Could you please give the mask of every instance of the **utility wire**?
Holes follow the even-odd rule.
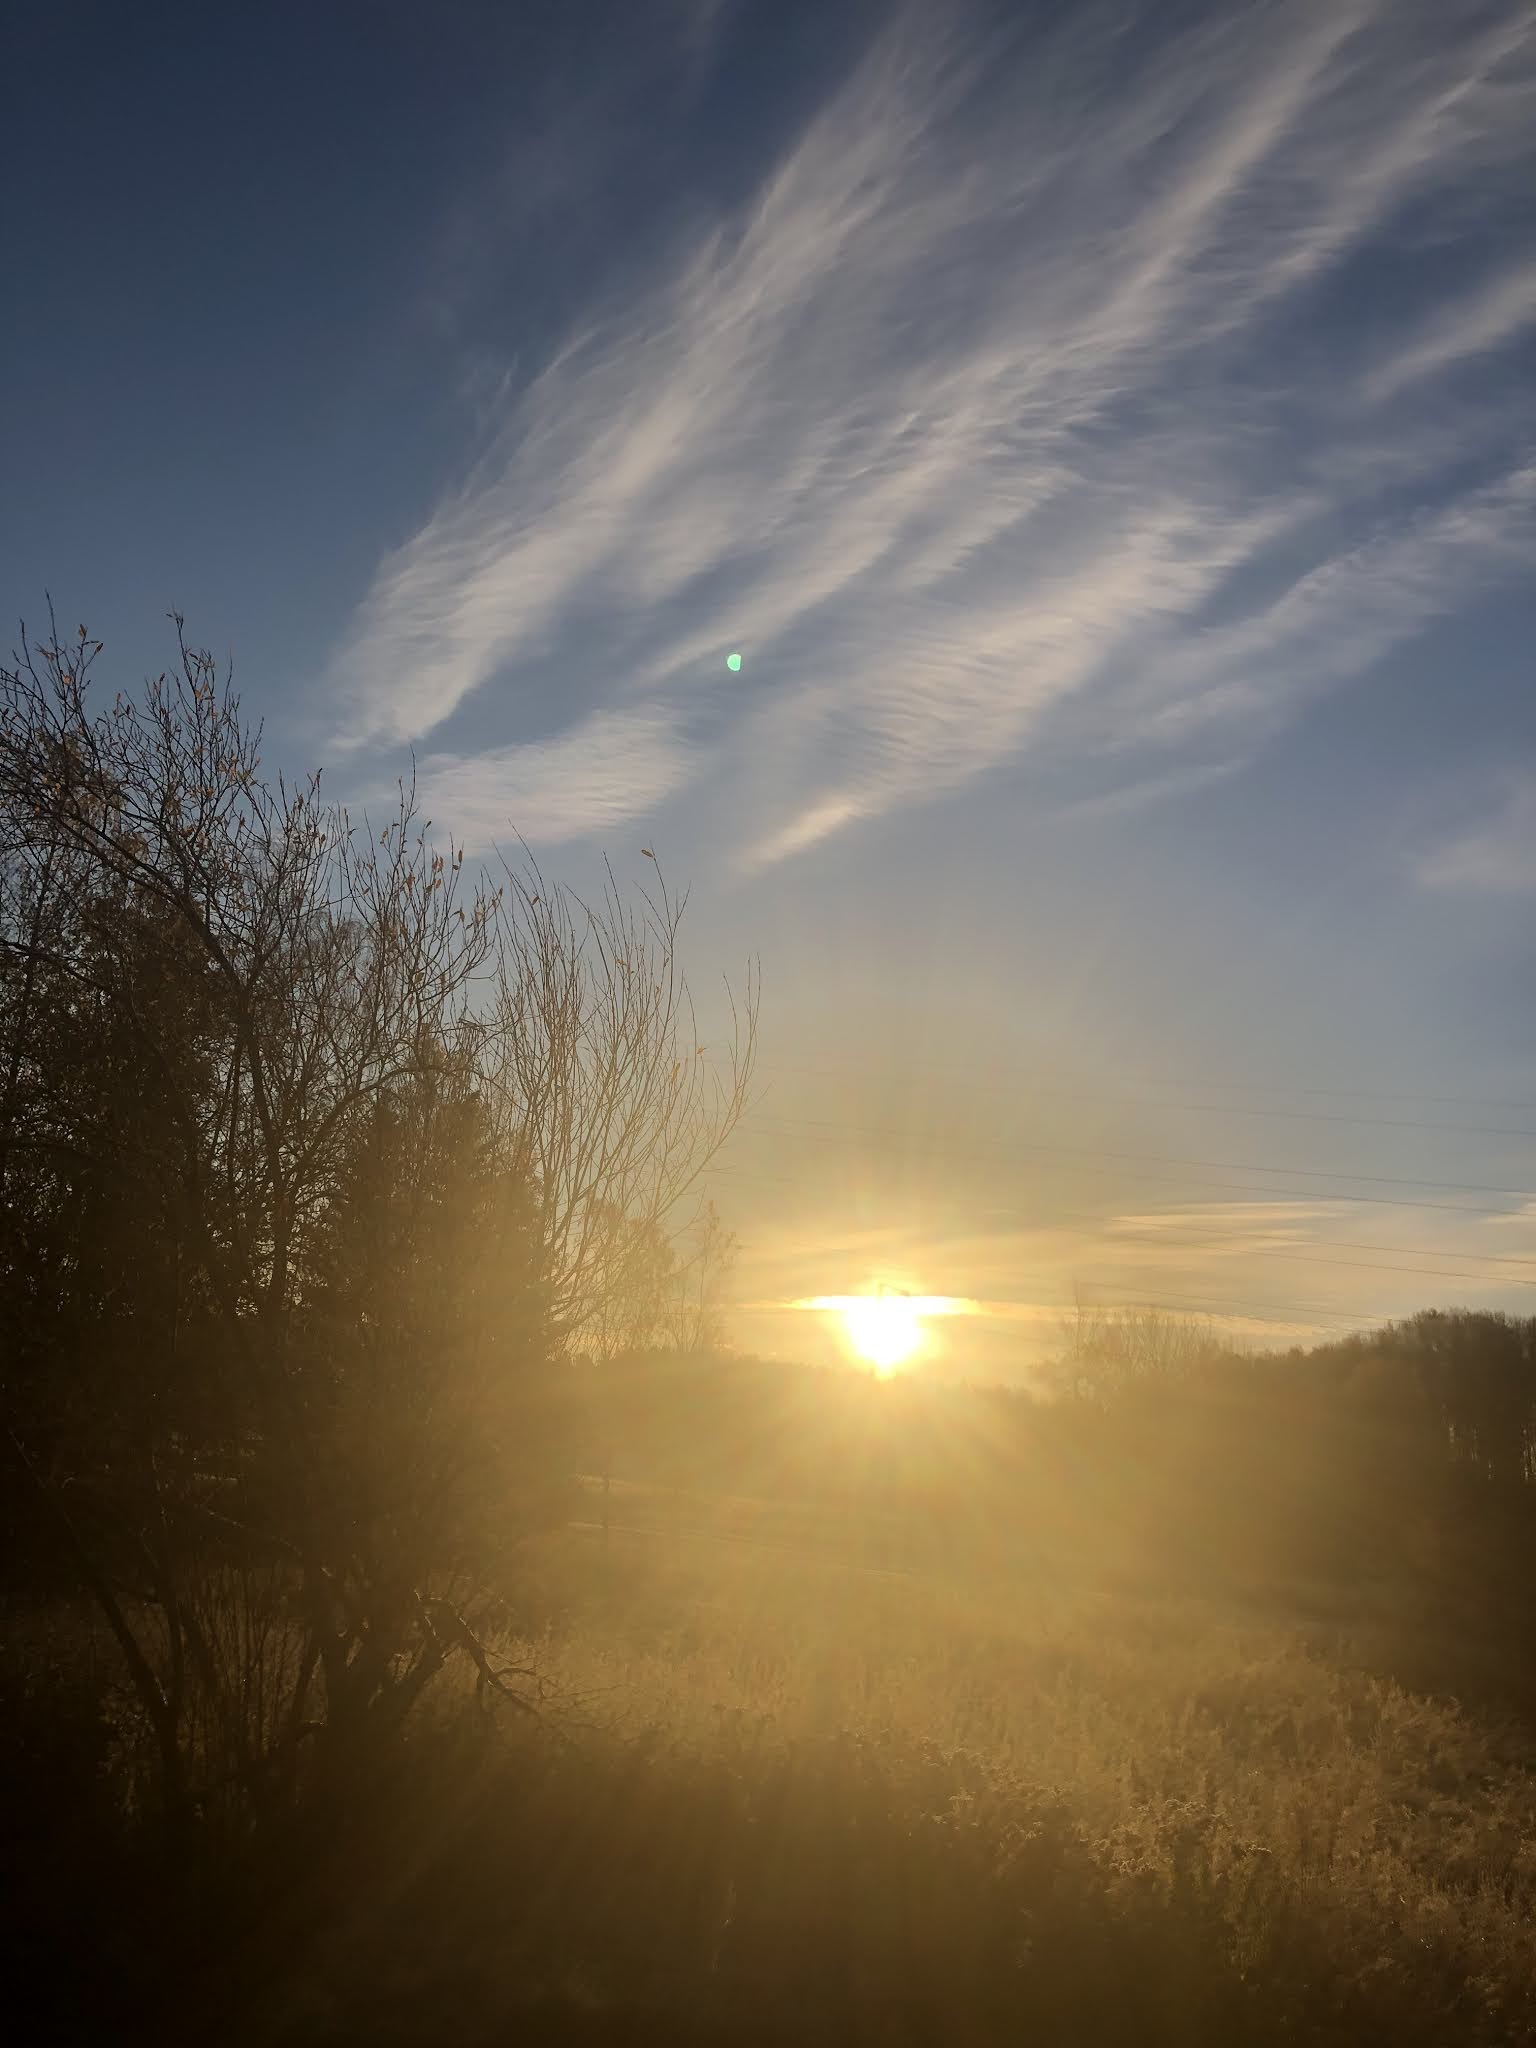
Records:
[[[1455,1258],[1459,1260],[1536,1268],[1536,1255],[1508,1255],[1436,1246],[1405,1246],[1332,1238],[1314,1241],[1325,1249],[1376,1251],[1406,1257]],[[1057,1209],[1039,1227],[1049,1228],[1060,1217],[1108,1225],[1123,1219],[1094,1212]],[[1219,1245],[1221,1241],[1215,1234],[1196,1238],[1159,1236],[1157,1243],[1190,1250]],[[728,1168],[711,1169],[730,1176],[793,1186],[802,1185],[791,1176],[765,1175]],[[989,1205],[984,1213],[1028,1216],[1031,1212],[1020,1209],[998,1209]],[[1472,1215],[1502,1215],[1510,1212],[1467,1208],[1452,1212]],[[1440,1207],[1450,1205],[1412,1204],[1406,1206]],[[1347,1199],[1326,1194],[1321,1200]],[[1223,1187],[1237,1184],[1213,1183]]]
[[[1491,1263],[1529,1267],[1536,1266],[1536,1258],[1468,1251],[1432,1246],[1405,1246],[1332,1238],[1307,1241],[1322,1248],[1382,1252],[1402,1257],[1453,1258]],[[1191,1239],[1159,1236],[1156,1241],[1170,1246],[1197,1249],[1203,1245],[1218,1246],[1221,1239],[1213,1235]],[[1260,1251],[1253,1255],[1265,1255]]]
[[[1385,1264],[1379,1261],[1341,1260],[1318,1257],[1309,1253],[1244,1250],[1241,1255],[1246,1259],[1279,1260],[1316,1266],[1333,1266],[1341,1269],[1392,1272],[1405,1275],[1450,1278],[1486,1286],[1513,1286],[1536,1287],[1536,1279],[1501,1274],[1491,1276],[1417,1264]]]
[[[1207,1310],[1214,1307],[1233,1313],[1287,1321],[1309,1320],[1315,1325],[1333,1320],[1378,1325],[1395,1319],[1390,1312],[1346,1311],[1312,1305],[1252,1303],[1219,1296],[1164,1297],[1160,1299],[1133,1295],[1103,1304],[1114,1308],[1191,1309]],[[1124,1295],[1126,1291],[1092,1286],[1091,1291],[1096,1294],[1108,1292]],[[1070,1314],[1076,1304],[1069,1304],[1065,1312]],[[1083,1306],[1090,1308],[1098,1304],[1086,1301]]]
[[[1334,1259],[1301,1249],[1288,1250],[1241,1246],[1231,1248],[1234,1255],[1249,1260],[1276,1260],[1352,1270],[1382,1271],[1411,1276],[1450,1278],[1486,1287],[1514,1285],[1536,1287],[1536,1279],[1508,1273],[1485,1274],[1414,1263],[1386,1263],[1375,1260]],[[1414,1261],[1420,1257],[1449,1257],[1486,1263],[1536,1265],[1536,1259],[1425,1247],[1398,1247],[1332,1239],[1319,1241],[1319,1250],[1348,1249],[1378,1250],[1398,1255],[1399,1261]],[[1171,1250],[1189,1252],[1226,1249],[1214,1234],[1205,1238],[1164,1239]],[[714,1171],[745,1179],[771,1181],[784,1185],[800,1185],[790,1177],[757,1174],[719,1167]],[[1057,1210],[1043,1228],[1063,1218],[1104,1224],[1108,1219],[1089,1212]],[[987,1213],[1027,1214],[1023,1211],[991,1211]],[[1116,1247],[1109,1245],[1105,1252],[1111,1255]]]
[[[1119,1297],[1111,1300],[1055,1303],[998,1301],[998,1306],[1023,1306],[1056,1313],[1069,1322],[1080,1308],[1141,1308],[1166,1311],[1208,1311],[1214,1309],[1260,1321],[1264,1320],[1318,1327],[1335,1321],[1378,1325],[1394,1320],[1394,1312],[1348,1311],[1312,1305],[1288,1305],[1249,1302],[1228,1297],[1204,1295],[1154,1298],[1106,1284],[1085,1283],[1085,1292]],[[787,1301],[752,1304],[755,1313],[798,1310],[799,1304]]]
[[[1264,1083],[1220,1081],[1209,1078],[1141,1076],[1147,1086],[1238,1093],[1306,1096],[1329,1100],[1434,1103],[1455,1107],[1511,1110],[1521,1114],[1536,1114],[1536,1102],[1440,1094],[1423,1091],[1378,1091]],[[1064,1081],[1071,1087],[1080,1077],[1042,1075],[1039,1069],[1018,1063],[982,1062],[953,1067],[930,1061],[902,1058],[902,1071],[926,1072],[966,1080],[979,1073],[1016,1075],[1027,1071],[1034,1080],[1051,1082]],[[760,1066],[759,1072],[781,1071],[813,1074],[838,1080],[852,1074],[867,1079],[868,1069],[852,1065],[832,1066],[822,1063],[781,1061]],[[1442,1129],[1481,1128],[1438,1123],[1423,1127]],[[1306,1112],[1257,1111],[1253,1114],[1302,1115]],[[1347,1119],[1341,1120],[1394,1122],[1398,1119]],[[1038,1087],[1028,1092],[1048,1092]],[[1180,1107],[1172,1103],[1154,1106]]]
[[[1109,1091],[1074,1091],[1035,1088],[1014,1091],[1014,1099],[1028,1099],[1093,1103],[1114,1109],[1136,1109],[1219,1116],[1241,1116],[1339,1125],[1418,1130],[1457,1135],[1484,1135],[1507,1139],[1536,1139],[1536,1128],[1459,1123],[1450,1121],[1400,1118],[1208,1102],[1178,1102],[1145,1097],[1118,1096]]]
[[[1120,1185],[1126,1182],[1183,1190],[1193,1188],[1216,1190],[1250,1196],[1257,1195],[1274,1196],[1298,1202],[1350,1203],[1378,1208],[1385,1206],[1472,1217],[1513,1217],[1520,1213],[1507,1208],[1482,1204],[1438,1202],[1382,1195],[1352,1194],[1340,1191],[1275,1187],[1232,1181],[1158,1175],[1137,1171],[1127,1173],[1116,1167],[1091,1165],[1075,1167],[1074,1172],[1113,1177]],[[712,1165],[707,1172],[798,1187],[803,1186],[803,1177],[776,1175],[723,1165]]]
[[[1187,1166],[1208,1170],[1272,1173],[1384,1185],[1426,1187],[1447,1191],[1498,1195],[1526,1201],[1536,1200],[1536,1190],[1495,1185],[1451,1182],[1424,1177],[1347,1172],[1310,1167],[1293,1168],[1273,1163],[1210,1161],[1171,1155],[1069,1146],[1041,1141],[981,1140],[963,1148],[947,1141],[917,1140],[893,1126],[851,1124],[833,1119],[798,1117],[772,1120],[756,1119],[743,1135],[762,1128],[797,1135],[806,1128],[846,1133],[854,1137],[887,1142],[894,1139],[901,1149],[985,1159],[998,1152],[1026,1152]]]

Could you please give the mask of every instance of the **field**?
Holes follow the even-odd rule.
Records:
[[[271,1994],[272,1920],[245,1942],[253,2039],[494,2040],[518,2024],[546,2040],[999,2040],[1029,2029],[1054,2042],[1515,2042],[1536,2026],[1536,1787],[1520,1727],[1405,1690],[1337,1627],[1096,1581],[1060,1558],[1025,1580],[861,1565],[889,1530],[829,1532],[762,1502],[614,1488],[607,1537],[586,1517],[539,1543],[528,1581],[541,1626],[498,1647],[541,1703],[537,1719],[464,1685],[439,1696],[368,1842],[282,1900],[283,1988]],[[228,2020],[226,1973],[199,2009]]]

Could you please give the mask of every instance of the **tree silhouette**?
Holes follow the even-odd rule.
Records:
[[[156,1749],[166,1836],[180,1854],[199,1815],[242,1826],[310,1786],[353,1779],[453,1653],[476,1646],[475,1602],[502,1595],[507,1547],[548,1509],[569,1464],[564,1347],[622,1276],[595,1219],[616,1214],[627,1233],[661,1230],[741,1111],[750,1067],[754,990],[722,1077],[701,1058],[675,950],[681,907],[661,893],[632,917],[615,890],[595,919],[559,890],[468,885],[460,852],[435,850],[407,785],[382,829],[320,799],[320,777],[271,783],[228,681],[177,622],[178,664],[143,693],[97,709],[88,685],[99,642],[48,637],[0,674],[0,1312],[4,1313],[3,1420],[9,1455],[31,1503],[27,1539],[48,1543],[105,1618]]]

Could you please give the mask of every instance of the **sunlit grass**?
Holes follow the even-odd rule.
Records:
[[[722,1547],[615,1543],[605,1558],[569,1545],[552,1570],[571,1574],[567,1620],[534,1646],[552,1695],[582,1721],[634,1740],[646,1728],[697,1751],[789,1757],[830,1742],[868,1760],[964,1759],[971,1822],[1003,1841],[1027,1805],[1043,1793],[1064,1800],[1112,1885],[1130,1881],[1202,1898],[1237,1969],[1275,1969],[1287,1943],[1305,1942],[1309,1970],[1328,1970],[1346,1990],[1386,1972],[1484,1988],[1489,2039],[1499,2039],[1497,2008],[1511,1984],[1536,1984],[1536,1782],[1491,1733],[1461,1711],[1320,1653],[1296,1631],[1188,1601],[1135,1599],[1060,1575],[1006,1592],[899,1572],[881,1574]]]

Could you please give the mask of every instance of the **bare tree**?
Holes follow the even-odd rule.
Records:
[[[670,894],[658,864],[655,888],[626,904],[609,869],[602,898],[593,905],[546,879],[530,857],[520,868],[507,865],[497,913],[501,944],[487,1035],[488,1066],[501,1124],[537,1192],[551,1262],[552,1310],[563,1333],[578,1338],[613,1305],[646,1285],[657,1242],[675,1239],[696,1220],[683,1212],[747,1105],[755,1045],[759,987],[750,965],[741,998],[725,989],[725,1037],[716,1049],[700,1040],[697,1013],[680,964],[679,931],[688,899]]]
[[[391,1732],[449,1656],[480,1641],[466,1605],[561,1458],[551,1396],[566,1340],[624,1280],[633,1240],[675,1214],[745,1102],[756,987],[720,1080],[697,1041],[675,950],[682,907],[661,891],[631,913],[613,888],[596,914],[525,877],[507,890],[467,884],[460,852],[434,850],[408,785],[382,829],[320,799],[320,778],[268,781],[227,675],[187,643],[177,618],[178,663],[142,694],[96,709],[88,690],[99,642],[48,635],[0,673],[0,1143],[3,1422],[12,1461],[116,1640],[158,1753],[167,1825],[178,1840],[219,1789],[247,1805],[293,1795],[304,1750],[338,1773]]]
[[[1102,1406],[1142,1388],[1163,1386],[1186,1378],[1211,1362],[1233,1355],[1234,1345],[1220,1336],[1209,1318],[1141,1305],[1090,1304],[1078,1295],[1072,1318],[1063,1325],[1063,1351],[1057,1362],[1057,1376],[1065,1391]]]
[[[713,1202],[706,1202],[675,1250],[661,1327],[665,1343],[679,1352],[700,1352],[719,1348],[724,1336],[719,1304],[722,1284],[735,1262],[737,1239],[723,1222]]]

